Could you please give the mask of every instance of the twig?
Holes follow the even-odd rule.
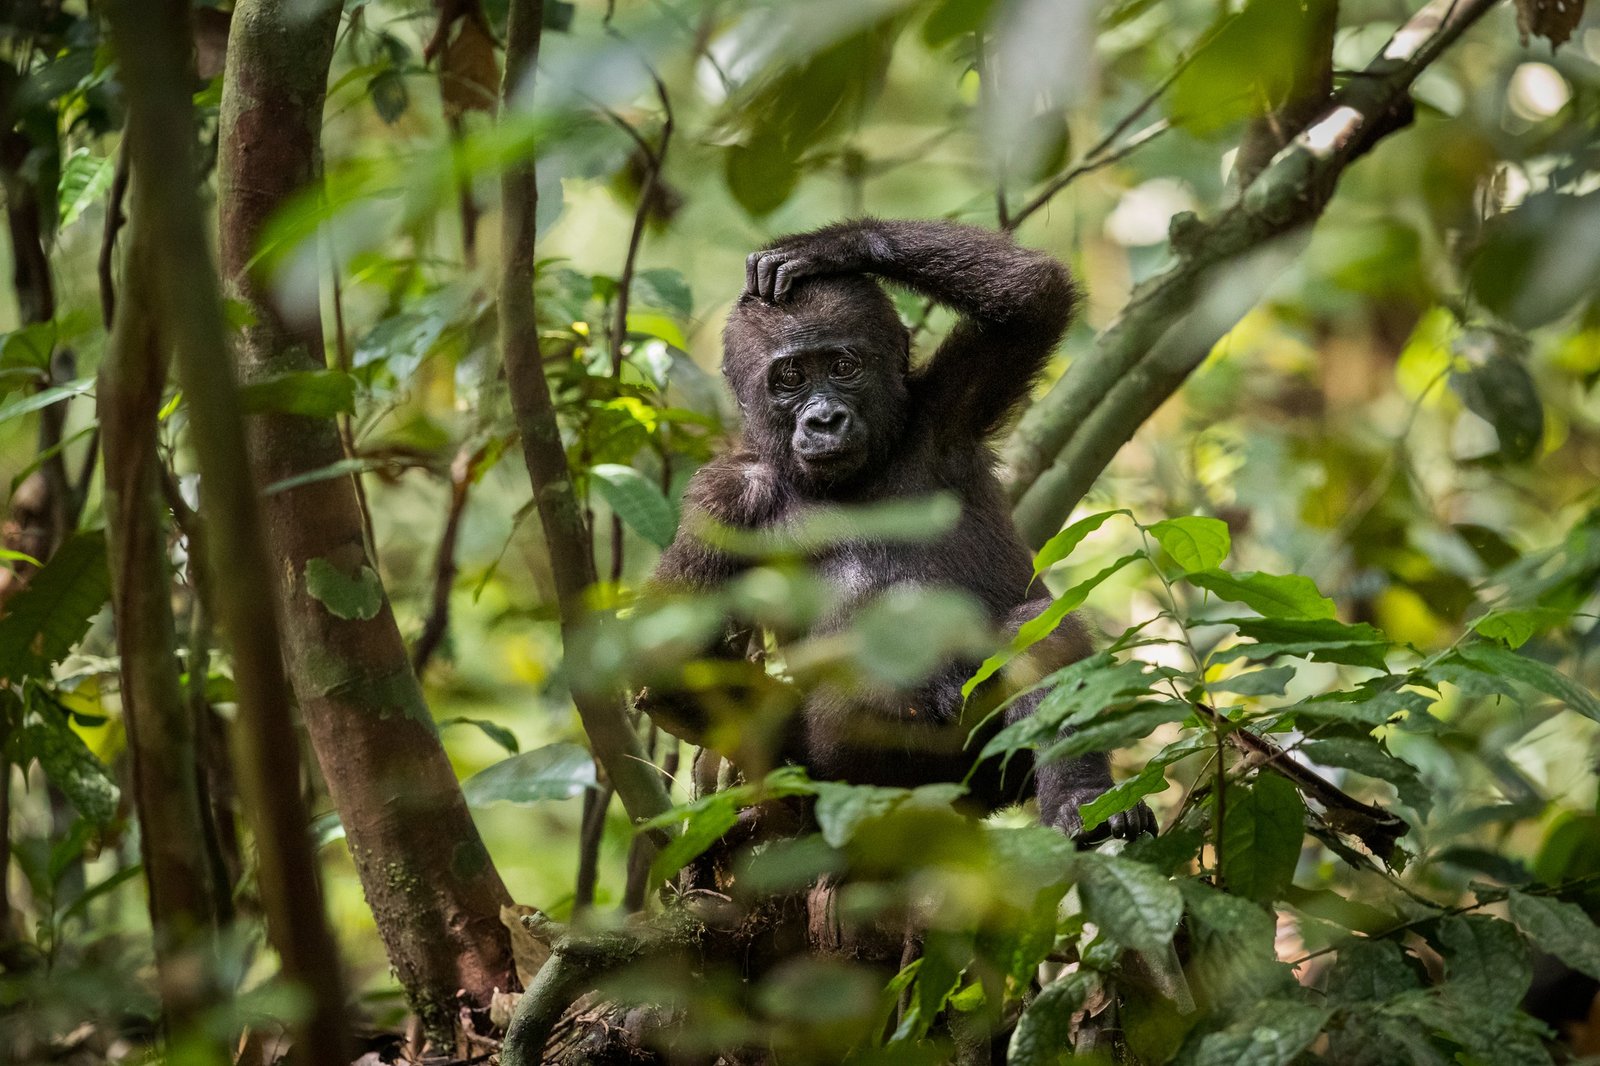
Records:
[[[619,279],[612,336],[612,369],[614,378],[620,376],[623,355],[622,348],[627,336],[627,318],[633,281],[644,232],[674,131],[674,114],[666,87],[655,70],[646,64],[663,111],[663,123],[658,144],[653,150],[646,149],[646,172],[641,185],[622,272]]]
[[[604,833],[606,817],[614,791],[608,783],[585,791],[580,825],[579,860],[574,896],[573,911],[575,915],[593,906],[598,879],[598,856]]]
[[[118,235],[126,220],[122,209],[129,178],[128,154],[125,139],[119,146],[114,173],[108,196],[102,239],[97,262],[97,273],[103,327],[109,331],[114,320],[116,300],[115,289],[115,251]]]
[[[470,452],[464,445],[458,452],[451,466],[451,489],[448,509],[435,560],[430,611],[412,649],[412,663],[414,671],[420,678],[448,628],[450,613],[450,598],[457,573],[456,549],[462,517],[468,500],[474,472],[485,454],[487,445]]]

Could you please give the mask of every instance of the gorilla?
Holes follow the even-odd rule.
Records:
[[[854,608],[895,587],[954,588],[973,598],[1005,637],[1049,605],[1049,598],[1030,598],[1031,556],[1011,523],[989,442],[1022,402],[1074,314],[1078,293],[1063,265],[996,232],[943,221],[891,221],[866,218],[781,239],[748,257],[744,291],[726,323],[723,370],[743,414],[742,443],[697,471],[686,490],[684,527],[658,564],[657,587],[706,592],[734,579],[748,563],[703,536],[706,527],[782,532],[818,506],[866,504],[947,492],[961,504],[955,527],[932,541],[898,545],[862,540],[829,545],[808,560],[846,604],[813,629],[821,635],[848,627]],[[910,692],[843,691],[823,684],[806,693],[782,730],[777,753],[820,779],[904,787],[971,778],[969,800],[987,811],[1037,795],[1041,820],[1076,838],[1082,835],[1078,807],[1112,786],[1104,753],[1035,767],[1028,751],[973,767],[987,737],[1036,709],[1039,692],[1017,699],[968,738],[975,725],[997,701],[994,679],[967,704],[960,689],[978,662],[950,661]],[[910,337],[879,281],[903,287],[954,310],[960,318],[929,360],[912,366]],[[692,741],[703,740],[709,714],[692,694],[653,687],[642,704],[662,728]],[[1092,653],[1081,623],[1070,617],[1031,653],[1036,665],[1051,671]],[[1097,836],[1131,837],[1154,830],[1153,814],[1142,804],[1100,826]],[[739,649],[724,643],[720,655],[741,658]]]

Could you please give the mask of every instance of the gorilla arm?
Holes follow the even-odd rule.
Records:
[[[1078,294],[1064,266],[1046,254],[1018,246],[1006,235],[953,222],[868,219],[840,223],[806,234],[785,238],[747,259],[746,292],[781,303],[796,280],[820,274],[867,273],[904,286],[958,312],[961,319],[916,379],[919,406],[946,427],[983,439],[993,432],[1024,398],[1071,319]]]

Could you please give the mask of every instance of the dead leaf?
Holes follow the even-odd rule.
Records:
[[[1530,36],[1540,36],[1549,39],[1553,50],[1568,40],[1583,16],[1586,0],[1515,0],[1517,21],[1523,47],[1528,45]]]
[[[454,120],[471,111],[494,112],[500,80],[494,39],[485,26],[480,15],[469,15],[461,20],[459,30],[444,48],[440,59],[439,74],[443,105],[447,118]]]

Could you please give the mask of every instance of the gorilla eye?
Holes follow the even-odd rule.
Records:
[[[792,362],[781,365],[776,374],[776,380],[781,386],[791,389],[797,388],[804,382],[804,376],[798,366]]]
[[[846,379],[854,377],[861,370],[861,364],[855,357],[847,355],[836,358],[831,367],[830,372],[835,378]]]

